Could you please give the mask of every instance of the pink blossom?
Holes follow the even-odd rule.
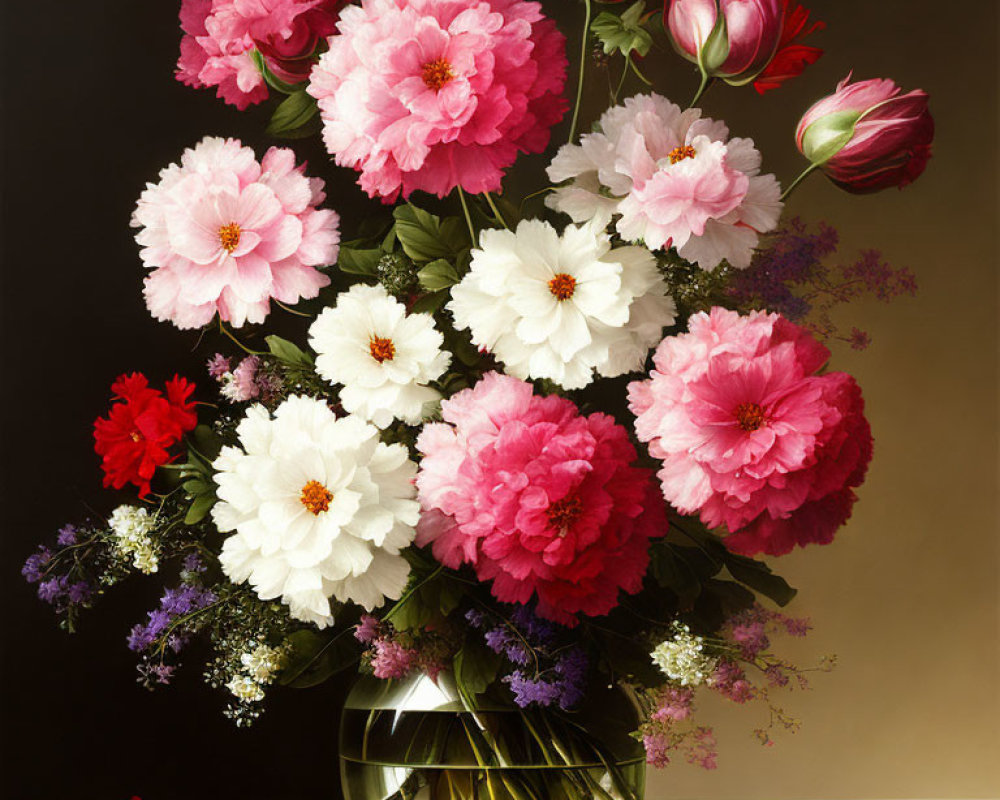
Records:
[[[426,425],[416,444],[424,456],[417,479],[418,496],[424,510],[418,529],[417,544],[432,544],[436,559],[454,569],[462,563],[471,563],[481,581],[492,581],[492,592],[500,601],[525,604],[537,593],[537,615],[573,626],[579,613],[594,616],[604,615],[617,605],[620,591],[638,592],[648,563],[648,539],[664,532],[664,510],[647,471],[630,465],[637,457],[624,429],[605,414],[580,415],[575,405],[564,397],[534,397],[531,384],[497,373],[489,373],[473,388],[460,392],[441,404],[444,422]]]
[[[406,677],[412,669],[418,654],[414,649],[405,647],[397,641],[387,638],[377,639],[373,644],[374,653],[372,657],[372,666],[375,677],[382,679],[400,679]]]
[[[184,33],[177,72],[178,81],[197,88],[216,87],[218,96],[241,110],[268,98],[268,90],[264,79],[249,54],[256,49],[264,58],[267,67],[279,78],[289,83],[298,83],[307,80],[317,49],[334,30],[339,10],[346,0],[182,0],[180,19]]]
[[[326,147],[340,165],[360,170],[359,184],[371,197],[380,196],[387,202],[418,189],[443,197],[457,185],[472,193],[500,190],[503,171],[513,163],[518,152],[542,152],[549,142],[549,129],[563,117],[568,103],[560,96],[566,77],[565,41],[552,22],[543,16],[539,3],[520,0],[362,0],[361,5],[345,8],[338,26],[340,35],[329,39],[329,49],[314,68],[308,90],[320,103]]]
[[[828,544],[837,528],[847,520],[855,497],[852,488],[862,483],[873,448],[859,387],[845,372],[818,373],[830,353],[803,328],[774,313],[754,312],[746,317],[719,307],[690,317],[688,333],[666,338],[656,351],[651,379],[631,383],[629,392],[638,438],[649,443],[650,454],[664,462],[659,474],[665,498],[684,514],[698,513],[706,526],[728,528],[727,547],[736,552],[782,554],[811,542]]]
[[[669,753],[672,747],[669,737],[663,733],[650,732],[643,735],[643,744],[646,751],[646,763],[657,768],[665,768],[670,762]]]
[[[256,356],[249,356],[244,358],[232,373],[233,377],[231,391],[234,400],[238,402],[246,402],[260,396],[260,388],[257,382],[257,375],[261,360]]]
[[[715,671],[709,682],[712,689],[734,702],[741,704],[753,699],[755,694],[752,684],[747,680],[744,672],[740,666],[733,661],[726,659],[721,659],[718,663]]]
[[[145,295],[148,308],[156,319],[169,320],[182,329],[203,326],[217,314],[238,328],[246,322],[261,323],[269,311],[271,298],[288,304],[316,296],[331,280],[315,268],[335,262],[339,243],[338,216],[334,211],[316,208],[325,199],[322,180],[307,178],[288,148],[271,148],[258,164],[252,150],[231,139],[206,138],[194,148],[186,150],[180,164],[172,164],[160,173],[160,183],[146,185],[132,218],[144,265],[153,271],[145,280]]]
[[[658,691],[655,696],[656,706],[649,718],[655,721],[663,721],[667,720],[680,721],[686,719],[691,715],[694,695],[693,689],[689,687],[676,687],[668,685]]]

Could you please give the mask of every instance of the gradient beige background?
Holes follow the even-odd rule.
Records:
[[[714,86],[702,105],[710,116],[725,118],[734,134],[754,137],[765,156],[765,168],[787,184],[803,166],[791,139],[799,114],[853,68],[857,78],[892,77],[905,88],[929,90],[938,127],[934,158],[923,178],[906,190],[854,198],[815,175],[794,196],[789,210],[812,220],[824,219],[840,229],[845,259],[861,248],[879,247],[893,264],[910,266],[921,287],[917,298],[858,304],[840,316],[848,331],[854,321],[871,332],[874,344],[864,353],[834,346],[833,368],[852,372],[862,384],[876,441],[875,457],[853,518],[831,546],[801,550],[771,563],[801,590],[791,610],[811,617],[816,629],[805,641],[784,642],[802,665],[829,651],[838,654],[838,669],[815,677],[813,691],[783,695],[786,709],[802,719],[802,729],[765,750],[749,734],[764,719],[755,706],[705,705],[705,717],[716,725],[721,754],[719,769],[711,773],[681,763],[650,774],[648,800],[672,798],[959,798],[1000,796],[1000,708],[998,703],[997,356],[996,2],[944,3],[897,0],[810,0],[805,4],[829,26],[816,40],[827,54],[795,82],[762,98],[749,89]],[[658,91],[685,105],[692,95],[696,79],[674,55],[661,53],[646,62]]]

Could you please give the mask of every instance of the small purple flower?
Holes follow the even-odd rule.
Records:
[[[379,631],[379,621],[376,617],[366,614],[361,616],[359,623],[356,628],[354,634],[355,638],[360,642],[366,644],[370,644],[377,638]]]
[[[206,571],[206,567],[199,553],[190,553],[185,558],[182,564],[182,571],[193,574],[199,574]]]
[[[47,547],[41,546],[37,552],[29,556],[22,568],[21,573],[28,583],[36,583],[41,580],[43,573],[43,569],[53,555]]]
[[[92,587],[85,581],[81,581],[73,584],[68,588],[67,594],[69,603],[76,605],[86,603],[91,597],[93,593]]]
[[[77,536],[78,530],[75,526],[68,524],[58,530],[57,543],[60,546],[65,547],[73,545],[77,543]]]
[[[563,710],[569,710],[583,699],[589,661],[584,651],[580,648],[574,647],[562,654],[554,667],[560,678],[557,685],[560,691],[559,704]]]
[[[466,620],[473,628],[480,629],[484,627],[486,618],[484,613],[476,609],[469,609],[465,615]]]
[[[524,709],[530,705],[546,707],[550,706],[560,698],[560,690],[557,685],[543,678],[529,678],[522,671],[518,670],[503,678],[503,682],[507,683],[514,695],[515,704]]]
[[[210,376],[217,380],[231,371],[231,364],[229,358],[221,354],[217,353],[207,362],[207,369]]]
[[[542,619],[534,614],[533,610],[526,606],[517,606],[512,613],[511,618],[516,627],[522,631],[527,641],[534,647],[546,647],[552,644],[556,635],[556,626],[552,623]]]
[[[62,600],[68,589],[68,580],[66,576],[61,576],[41,582],[38,587],[38,597],[45,602],[52,604],[56,604]]]

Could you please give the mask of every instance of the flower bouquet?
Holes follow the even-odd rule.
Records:
[[[924,91],[902,92],[891,80],[846,80],[802,116],[794,139],[809,166],[784,192],[753,144],[695,107],[714,83],[773,91],[822,55],[804,40],[823,26],[791,0],[669,0],[662,6],[579,3],[577,74],[568,79],[567,40],[541,3],[524,0],[182,0],[178,78],[239,108],[273,102],[268,134],[291,139],[320,134],[337,166],[356,170],[361,191],[380,201],[347,241],[319,177],[286,145],[258,154],[238,140],[206,136],[145,187],[131,219],[145,267],[144,300],[153,317],[219,342],[199,380],[178,376],[159,387],[137,372],[118,377],[93,433],[106,487],[135,494],[102,517],[66,526],[22,570],[71,631],[104,592],[135,573],[169,576],[159,603],[126,636],[145,686],[168,684],[194,639],[207,647],[206,679],[225,696],[225,713],[241,726],[253,723],[272,694],[358,675],[341,717],[342,780],[348,798],[641,799],[644,767],[680,758],[713,769],[717,756],[712,729],[698,722],[695,701],[705,691],[767,707],[769,722],[754,732],[767,745],[774,730],[798,726],[775,697],[833,662],[799,668],[772,650],[772,638],[805,635],[809,622],[781,612],[796,592],[760,558],[830,541],[849,517],[873,451],[860,388],[848,374],[827,369],[829,339],[867,346],[867,333],[837,329],[830,309],[867,293],[884,300],[916,291],[912,275],[869,251],[836,266],[837,231],[783,216],[785,199],[815,170],[851,193],[907,185],[927,164],[934,130]],[[685,109],[656,90],[643,70],[652,48],[673,49],[691,63],[693,100]],[[298,341],[264,332],[271,312],[308,318],[307,334]],[[545,154],[545,171],[522,170],[523,196],[503,186],[520,155]],[[607,107],[583,133],[582,99],[608,91]],[[570,120],[565,144],[551,141],[563,118]]]

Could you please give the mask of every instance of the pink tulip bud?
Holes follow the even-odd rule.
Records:
[[[797,147],[809,161],[818,166],[839,186],[853,193],[875,192],[888,187],[908,185],[922,173],[931,155],[931,146],[934,134],[934,122],[928,110],[929,95],[921,89],[904,95],[892,80],[874,79],[851,84],[849,75],[838,86],[836,92],[813,105],[801,119],[796,134]]]
[[[664,21],[675,48],[679,53],[699,66],[705,76],[721,78],[734,85],[742,85],[753,81],[758,91],[762,93],[801,73],[805,67],[818,59],[823,50],[799,44],[802,38],[825,26],[820,22],[808,23],[809,12],[792,0],[665,0]]]

